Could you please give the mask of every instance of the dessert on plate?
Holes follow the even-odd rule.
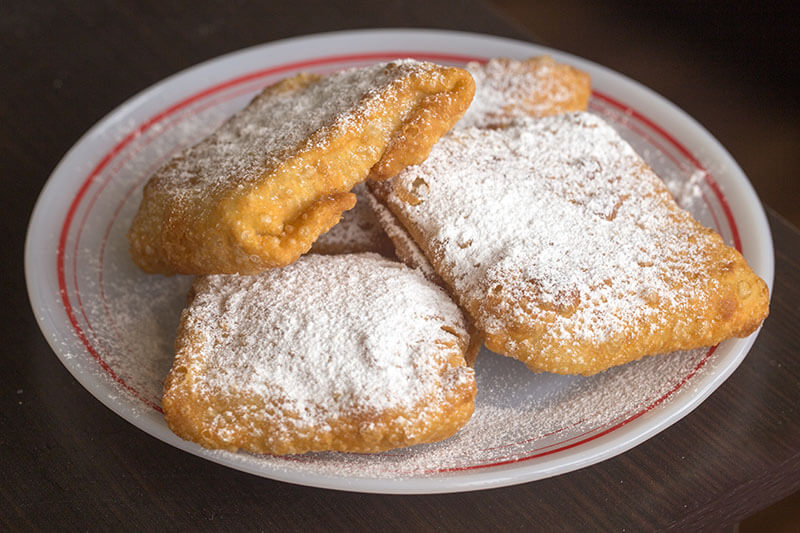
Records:
[[[738,251],[724,244],[719,234],[703,226],[677,205],[664,184],[614,129],[593,114],[577,112],[536,119],[518,119],[505,129],[460,128],[439,141],[425,162],[408,168],[390,181],[370,184],[373,193],[401,223],[477,328],[489,349],[524,361],[532,370],[568,374],[590,374],[649,355],[712,345],[732,336],[747,336],[759,326],[769,310],[767,285],[751,271]]]
[[[179,324],[174,364],[166,381],[162,403],[166,420],[175,434],[210,448],[280,454],[322,451],[374,452],[447,438],[465,424],[473,413],[475,393],[474,372],[463,358],[470,344],[464,315],[443,290],[406,266],[371,253],[336,255],[309,254],[290,266],[252,276],[216,275],[197,278]]]
[[[206,140],[178,155],[152,177],[129,235],[133,259],[148,272],[198,274],[179,324],[174,363],[164,386],[163,407],[168,426],[178,435],[207,447],[278,455],[318,451],[376,452],[449,438],[472,416],[476,393],[473,363],[481,345],[522,361],[533,371],[588,375],[646,356],[709,345],[754,331],[768,313],[768,290],[737,251],[679,207],[659,178],[610,125],[586,111],[591,86],[587,74],[546,57],[523,60],[497,59],[460,69],[404,60],[324,76],[298,75],[268,88]]]
[[[252,102],[200,143],[185,150],[159,169],[146,184],[143,199],[128,235],[133,259],[146,272],[169,274],[253,273],[290,264],[309,249],[318,236],[332,227],[356,200],[350,189],[368,177],[387,179],[408,165],[423,161],[435,141],[449,130],[466,109],[474,93],[472,77],[462,69],[409,60],[347,70],[326,76],[300,74],[264,89]]]

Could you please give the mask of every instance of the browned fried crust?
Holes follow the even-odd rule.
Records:
[[[145,187],[144,198],[128,234],[133,260],[146,272],[172,274],[253,273],[291,263],[308,250],[319,235],[334,226],[342,212],[354,206],[355,198],[350,189],[368,176],[386,179],[407,165],[423,161],[435,141],[453,125],[467,107],[475,89],[470,75],[462,69],[429,65],[417,69],[392,63],[385,67],[390,74],[397,70],[394,82],[381,87],[378,99],[370,92],[351,112],[346,122],[325,125],[283,153],[259,155],[242,146],[245,153],[237,153],[236,137],[257,119],[268,128],[282,128],[283,124],[270,124],[268,114],[271,103],[290,94],[298,94],[323,82],[317,75],[301,74],[266,89],[244,109],[208,138],[178,156],[155,173]],[[202,181],[207,173],[228,172],[208,186]],[[237,157],[249,160],[247,169],[237,168]]]

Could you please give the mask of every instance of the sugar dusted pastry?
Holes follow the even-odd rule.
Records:
[[[468,421],[473,411],[475,386],[473,370],[465,365],[464,354],[469,342],[464,315],[440,288],[405,266],[370,253],[332,256],[310,254],[288,267],[270,270],[255,276],[217,275],[197,278],[191,300],[180,321],[173,367],[166,381],[162,403],[167,423],[176,434],[206,447],[276,454],[288,454],[327,450],[355,452],[374,452],[448,438]]]
[[[356,198],[349,191],[369,175],[377,180],[390,177],[409,164],[421,162],[437,139],[463,114],[473,96],[474,86],[471,76],[462,69],[406,60],[339,72],[324,78],[303,73],[266,89],[204,141],[184,151],[156,172],[145,187],[143,200],[129,233],[133,260],[147,272],[168,274],[253,273],[291,263],[310,248],[316,238],[335,224],[343,211],[352,207]]]
[[[466,67],[475,81],[475,95],[465,115],[455,126],[455,130],[470,127],[495,129],[508,126],[518,117],[542,117],[570,111],[584,111],[587,107],[591,90],[590,77],[585,73],[568,65],[555,62],[550,56],[539,56],[523,60],[504,58],[494,58],[485,63],[469,62]],[[407,265],[422,271],[427,278],[439,284],[444,285],[421,251],[402,225],[369,191],[360,193],[359,202],[368,203],[373,213],[355,215],[348,220],[348,226],[354,225],[355,220],[367,220],[370,228],[375,220],[391,241],[397,256]]]
[[[523,60],[504,58],[494,58],[485,63],[471,62],[465,67],[473,77],[476,85],[475,97],[465,115],[457,124],[458,128],[478,127],[483,128],[499,128],[508,126],[518,117],[540,117],[569,112],[586,110],[591,91],[591,83],[589,75],[571,66],[557,62],[548,56],[539,56]]]
[[[372,211],[374,218],[391,243],[396,257],[407,266],[420,272],[430,281],[444,288],[447,286],[436,272],[422,251],[407,231],[388,208],[377,199],[368,189],[363,194]]]
[[[750,335],[768,314],[768,291],[765,283],[752,272],[739,252],[725,245],[717,233],[702,226],[676,204],[663,183],[612,127],[589,113],[573,113],[534,120],[522,119],[504,130],[461,129],[441,140],[424,163],[410,168],[388,182],[373,185],[372,190],[404,226],[479,329],[489,349],[522,360],[534,371],[589,374],[648,355],[713,345],[729,337]]]

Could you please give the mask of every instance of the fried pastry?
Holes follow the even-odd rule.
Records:
[[[752,272],[739,252],[724,244],[720,235],[701,225],[677,205],[664,184],[613,128],[589,113],[572,113],[538,119],[521,119],[502,131],[471,128],[454,131],[439,142],[424,163],[409,168],[388,182],[371,185],[371,189],[404,226],[482,334],[488,349],[522,360],[534,371],[587,375],[649,355],[713,345],[731,336],[749,336],[768,314],[768,290],[765,283]]]
[[[267,268],[288,265],[309,249],[316,238],[337,223],[342,212],[352,207],[356,199],[350,190],[369,175],[376,179],[389,178],[407,165],[423,161],[434,142],[462,116],[474,94],[474,82],[465,70],[408,60],[339,72],[323,78],[308,73],[293,77],[267,88],[204,141],[184,151],[158,170],[145,186],[143,199],[128,235],[134,261],[147,272],[171,274],[256,273]]]
[[[427,281],[420,273],[375,254],[323,255],[309,254],[286,268],[268,270],[256,276],[214,275],[196,279],[189,304],[181,316],[173,367],[166,380],[162,405],[168,425],[179,436],[210,448],[280,454],[320,451],[374,452],[444,439],[455,433],[472,415],[476,390],[473,370],[465,365],[464,354],[469,342],[464,315],[439,287]]]
[[[471,62],[465,66],[475,81],[475,95],[465,115],[456,125],[454,130],[470,127],[494,129],[508,126],[518,117],[544,117],[570,111],[584,111],[587,107],[591,89],[590,77],[585,73],[568,65],[558,63],[548,56],[539,56],[521,60],[506,58],[494,58],[485,63]],[[369,228],[375,220],[392,243],[396,256],[408,266],[420,270],[429,280],[446,287],[411,237],[390,211],[369,192],[363,184],[365,192],[357,193],[362,204],[368,201],[372,212],[350,218],[348,225],[357,220],[369,221],[364,225]]]
[[[457,124],[457,128],[475,127],[492,129],[506,127],[519,117],[540,117],[569,112],[586,110],[591,91],[590,75],[571,66],[559,63],[548,56],[539,56],[523,60],[504,58],[494,58],[485,63],[470,62],[465,67],[473,77],[476,87],[474,99],[464,116]]]
[[[417,244],[388,208],[379,201],[370,191],[366,190],[363,194],[377,223],[391,243],[396,257],[407,266],[420,272],[430,281],[444,288],[448,287],[437,274]]]

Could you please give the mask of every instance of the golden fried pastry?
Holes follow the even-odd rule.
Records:
[[[522,60],[503,58],[493,58],[486,63],[470,62],[466,67],[475,81],[475,95],[464,117],[456,124],[455,129],[474,127],[494,129],[509,126],[516,117],[542,117],[570,111],[581,111],[587,108],[591,89],[589,75],[570,66],[558,63],[548,56],[541,56]],[[418,247],[402,225],[372,194],[366,193],[373,212],[370,217],[363,215],[358,216],[371,222],[376,219],[393,244],[397,256],[408,266],[421,270],[426,277],[438,284],[445,286]]]
[[[199,278],[194,284],[192,298],[180,321],[173,367],[166,381],[162,405],[168,425],[177,435],[210,448],[280,454],[327,450],[357,452],[374,452],[446,439],[470,419],[476,394],[473,370],[465,365],[464,354],[469,342],[464,315],[445,293],[414,270],[374,254],[326,255],[309,254],[286,268],[270,270],[255,276],[218,275]]]
[[[405,60],[345,71],[322,78],[304,73],[265,89],[244,109],[231,118],[209,137],[178,155],[154,174],[145,187],[143,200],[129,233],[132,258],[146,272],[171,274],[252,273],[292,263],[356,201],[350,190],[369,175],[377,179],[389,178],[407,165],[422,162],[435,142],[465,112],[475,90],[471,76],[462,69]]]
[[[508,126],[518,117],[540,117],[575,111],[586,110],[591,91],[591,84],[589,75],[571,66],[559,63],[547,55],[522,60],[495,58],[484,64],[472,62],[465,67],[473,77],[476,85],[475,98],[462,119],[458,122],[457,127],[499,128]]]
[[[702,226],[676,204],[664,184],[613,128],[589,113],[572,113],[538,119],[522,119],[504,130],[461,129],[441,140],[424,163],[410,167],[390,181],[371,186],[373,192],[404,226],[479,329],[489,349],[524,361],[533,371],[590,374],[648,355],[712,345],[732,336],[745,336],[756,330],[768,312],[768,288],[751,270],[739,252],[725,245],[717,233]]]
[[[343,213],[339,222],[315,241],[311,248],[310,253],[333,254],[375,252],[387,257],[394,257],[394,253],[392,243],[377,221],[366,197],[367,189],[365,183],[360,183],[352,191],[356,198],[355,207]]]

